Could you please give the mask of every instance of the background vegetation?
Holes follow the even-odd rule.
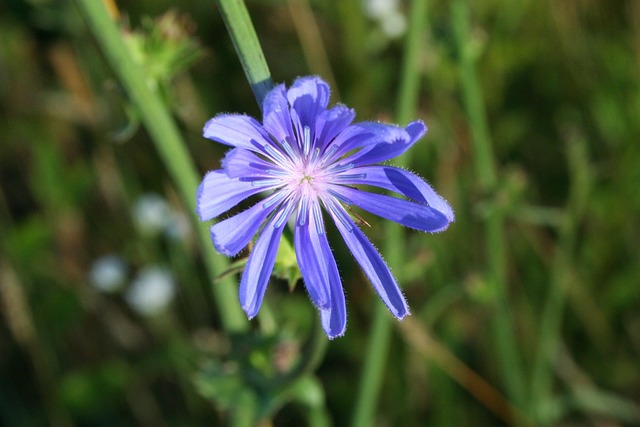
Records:
[[[429,180],[456,210],[457,220],[446,232],[435,235],[399,231],[369,217],[367,234],[385,251],[410,303],[413,315],[402,323],[389,320],[391,338],[379,347],[368,343],[380,314],[374,293],[335,234],[333,241],[347,293],[349,320],[346,336],[330,342],[315,339],[316,314],[300,285],[290,293],[285,279],[272,280],[264,313],[244,334],[224,333],[213,289],[227,284],[210,282],[190,214],[137,109],[110,66],[75,2],[60,0],[4,0],[0,5],[0,420],[2,426],[131,426],[251,425],[257,417],[263,425],[487,426],[517,425],[614,427],[640,425],[640,68],[640,3],[636,1],[546,0],[428,1],[419,30],[413,27],[415,8],[405,1],[377,16],[370,0],[248,0],[248,6],[275,82],[291,82],[297,75],[318,74],[332,83],[334,99],[357,109],[359,120],[424,120],[431,130],[415,149],[407,167]],[[216,168],[226,148],[201,138],[202,123],[219,112],[260,113],[213,0],[119,0],[122,33],[149,83],[171,111],[200,173]],[[403,65],[408,54],[415,54],[418,87],[406,89]],[[417,46],[405,44],[407,27],[418,33]],[[398,242],[404,256],[398,261],[387,241]],[[407,118],[407,105],[415,98],[418,112]],[[361,367],[381,360],[367,375]]]

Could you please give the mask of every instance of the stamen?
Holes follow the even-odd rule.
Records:
[[[338,175],[333,177],[333,182],[347,182],[357,180],[361,180],[366,178],[366,173],[361,173],[357,174],[350,174]]]
[[[335,145],[331,145],[325,152],[322,157],[323,157],[323,164],[329,160],[330,160],[334,153],[338,150],[339,146],[334,144]]]
[[[262,207],[263,209],[267,209],[275,204],[280,202],[285,196],[287,193],[283,191],[278,191],[278,192],[271,196],[271,199],[267,199],[263,202]]]
[[[350,233],[353,229],[353,227],[350,220],[343,210],[337,209],[334,206],[332,210],[334,214],[338,219],[347,229]]]
[[[352,163],[347,163],[349,164],[339,165],[330,169],[328,172],[332,174],[337,174],[348,170],[353,168],[355,165]]]
[[[298,213],[298,225],[302,226],[306,224],[308,214],[309,204],[307,197],[303,197],[300,204],[300,209]]]
[[[320,153],[320,149],[321,148],[317,147],[313,150],[309,163],[313,164],[313,162],[314,164],[319,157]]]
[[[303,131],[303,148],[304,156],[307,157],[310,151],[311,144],[310,131],[310,130],[309,126],[304,126]]]
[[[328,192],[337,199],[346,204],[349,205],[351,204],[351,201],[350,201],[346,198],[334,190],[332,189],[328,189]]]
[[[274,224],[274,228],[279,228],[287,221],[291,214],[295,205],[291,199],[290,197],[285,204],[285,208],[278,213],[279,217],[276,220]]]
[[[322,213],[320,208],[317,204],[315,209],[313,209],[313,214],[316,226],[316,231],[317,231],[319,235],[323,235],[325,233],[324,226],[324,222],[322,217]]]
[[[287,158],[278,150],[271,145],[270,144],[267,144],[263,145],[264,150],[275,160],[278,161],[283,164],[288,162]]]
[[[265,187],[281,185],[283,184],[282,179],[275,178],[273,179],[258,179],[251,182],[251,186],[254,187],[260,187],[264,186]]]
[[[280,169],[270,169],[266,170],[266,172],[268,175],[275,176],[285,177],[290,175],[291,173],[288,171]]]
[[[289,143],[286,138],[281,141],[281,144],[285,151],[292,160],[296,158],[297,156],[292,147]]]

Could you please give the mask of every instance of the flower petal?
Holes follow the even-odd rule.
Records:
[[[272,183],[266,181],[263,185],[258,181],[250,182],[241,180],[237,178],[229,178],[224,170],[215,170],[207,173],[198,188],[196,198],[196,212],[201,220],[204,221],[214,218],[233,207],[245,199],[257,193],[274,187]]]
[[[332,142],[335,137],[347,128],[355,117],[355,112],[354,110],[342,105],[338,105],[328,110],[324,111],[317,117],[316,121],[315,130],[316,146],[322,150],[329,144]]]
[[[296,79],[287,92],[287,98],[292,109],[297,112],[302,127],[309,126],[312,130],[315,126],[316,119],[326,108],[328,104],[330,96],[330,90],[328,85],[321,78],[314,76],[309,76]]]
[[[329,280],[331,299],[331,307],[327,310],[321,310],[321,320],[327,336],[331,339],[344,335],[347,321],[346,303],[341,280],[334,257],[327,240],[326,234],[320,234],[319,239],[323,259],[326,261],[329,275]]]
[[[360,265],[384,303],[395,316],[400,319],[409,313],[407,304],[399,288],[388,267],[376,249],[362,232],[354,223],[341,205],[331,198],[323,198],[323,203],[332,217],[339,231],[348,247]]]
[[[286,221],[278,227],[274,227],[278,220],[277,214],[266,226],[258,238],[254,247],[250,254],[244,271],[242,277],[239,289],[239,297],[242,308],[250,319],[256,316],[260,308],[273,269],[280,240]]]
[[[277,168],[277,166],[264,160],[248,150],[240,148],[235,148],[227,152],[222,162],[222,167],[230,178],[245,178],[256,177],[266,178],[267,177],[272,177],[268,171]]]
[[[364,126],[377,136],[367,142],[366,147],[343,160],[343,162],[355,164],[355,166],[379,163],[401,155],[423,136],[427,129],[423,122],[419,121],[411,122],[405,129],[396,126],[376,123],[359,124],[356,126]]]
[[[210,230],[212,240],[217,250],[221,253],[228,256],[234,256],[247,245],[272,211],[279,205],[272,201],[281,194],[276,193],[250,208],[225,220],[219,222],[213,225]]]
[[[263,103],[263,124],[268,133],[272,135],[279,142],[287,138],[293,137],[293,131],[291,125],[291,119],[285,86],[283,83],[275,87],[267,94]]]
[[[439,195],[435,191],[428,183],[416,175],[412,173],[396,167],[386,166],[362,166],[364,167],[353,168],[340,174],[336,175],[345,185],[356,184],[370,185],[396,192],[405,196],[420,204],[425,204],[437,210],[446,216],[450,222],[454,222],[454,214],[449,204]]]
[[[357,124],[346,127],[343,131],[339,133],[331,143],[327,145],[323,153],[325,164],[331,164],[351,150],[365,146],[370,143],[375,143],[380,142],[375,139],[375,134],[370,130],[365,127],[362,127]]]
[[[320,209],[317,200],[310,200],[303,198],[301,203],[294,233],[294,245],[297,261],[310,297],[316,306],[321,309],[327,309],[331,308],[329,274],[329,260],[325,259],[320,242],[320,238],[324,231]],[[335,262],[332,257],[331,261]]]
[[[385,195],[367,192],[349,187],[333,185],[329,191],[341,200],[355,205],[378,216],[397,222],[405,226],[422,231],[435,232],[445,230],[451,221],[441,212],[429,206],[415,203],[410,201],[399,199]]]
[[[264,152],[262,147],[266,144],[272,144],[271,139],[260,123],[250,116],[235,114],[221,114],[207,121],[204,127],[203,133],[204,137],[208,138],[220,143],[253,151]]]

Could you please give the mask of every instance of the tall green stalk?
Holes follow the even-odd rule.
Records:
[[[568,142],[567,156],[569,164],[571,183],[564,217],[558,231],[558,242],[551,269],[551,279],[546,299],[541,311],[538,339],[538,348],[532,368],[531,383],[531,399],[538,425],[543,426],[549,424],[549,417],[543,412],[545,405],[551,396],[554,374],[553,363],[561,338],[562,319],[565,309],[569,278],[568,273],[572,269],[573,255],[578,237],[578,227],[583,216],[587,203],[587,199],[591,184],[591,169],[588,158],[587,142],[581,136],[577,136]]]
[[[195,213],[196,205],[195,195],[200,179],[183,140],[171,115],[159,94],[148,87],[143,69],[133,58],[123,39],[120,29],[110,16],[102,0],[77,0],[78,5],[112,68],[130,99],[137,109],[143,122],[157,149],[184,203],[191,215],[203,254],[206,268],[212,283],[214,277],[227,269],[228,265],[227,258],[216,253],[213,249],[207,228],[200,224]],[[213,293],[223,326],[227,331],[234,332],[245,330],[249,325],[237,301],[236,285],[230,277],[213,286]]]
[[[507,389],[508,396],[521,408],[525,407],[526,389],[521,357],[518,351],[518,344],[514,330],[511,313],[509,308],[506,272],[506,246],[503,214],[496,208],[484,219],[485,251],[487,258],[489,283],[494,288],[492,293],[495,297],[495,311],[491,326],[496,345],[496,352],[503,380]],[[459,60],[460,80],[464,106],[469,122],[477,182],[483,194],[489,196],[495,191],[497,183],[497,173],[482,92],[475,69],[475,62],[469,41],[471,37],[469,29],[470,23],[468,0],[456,0],[452,3],[451,18]]]
[[[375,304],[374,317],[364,363],[354,412],[351,427],[367,427],[373,425],[384,375],[386,368],[392,329],[392,316],[381,301],[376,300]],[[404,124],[411,120],[416,114],[419,89],[420,73],[418,64],[421,43],[425,32],[427,21],[427,0],[415,0],[409,13],[410,19],[409,27],[405,42],[402,72],[396,117],[397,122]],[[387,262],[394,272],[397,279],[402,282],[402,266],[406,258],[404,236],[404,230],[401,225],[388,221],[385,225],[385,237],[383,251]],[[410,150],[394,161],[395,166],[406,167],[411,163]]]
[[[260,108],[262,108],[262,102],[267,93],[272,89],[273,84],[269,69],[248,12],[243,0],[217,0],[222,16],[239,58],[248,81],[253,91]]]

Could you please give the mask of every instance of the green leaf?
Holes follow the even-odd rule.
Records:
[[[247,389],[243,379],[238,365],[229,362],[224,364],[217,363],[213,363],[204,370],[198,373],[195,378],[194,382],[198,391],[202,396],[215,402],[221,409],[228,409],[233,407],[240,397]]]
[[[297,261],[294,249],[289,239],[284,236],[280,242],[272,276],[287,281],[290,291],[294,290],[297,283],[302,277]]]

